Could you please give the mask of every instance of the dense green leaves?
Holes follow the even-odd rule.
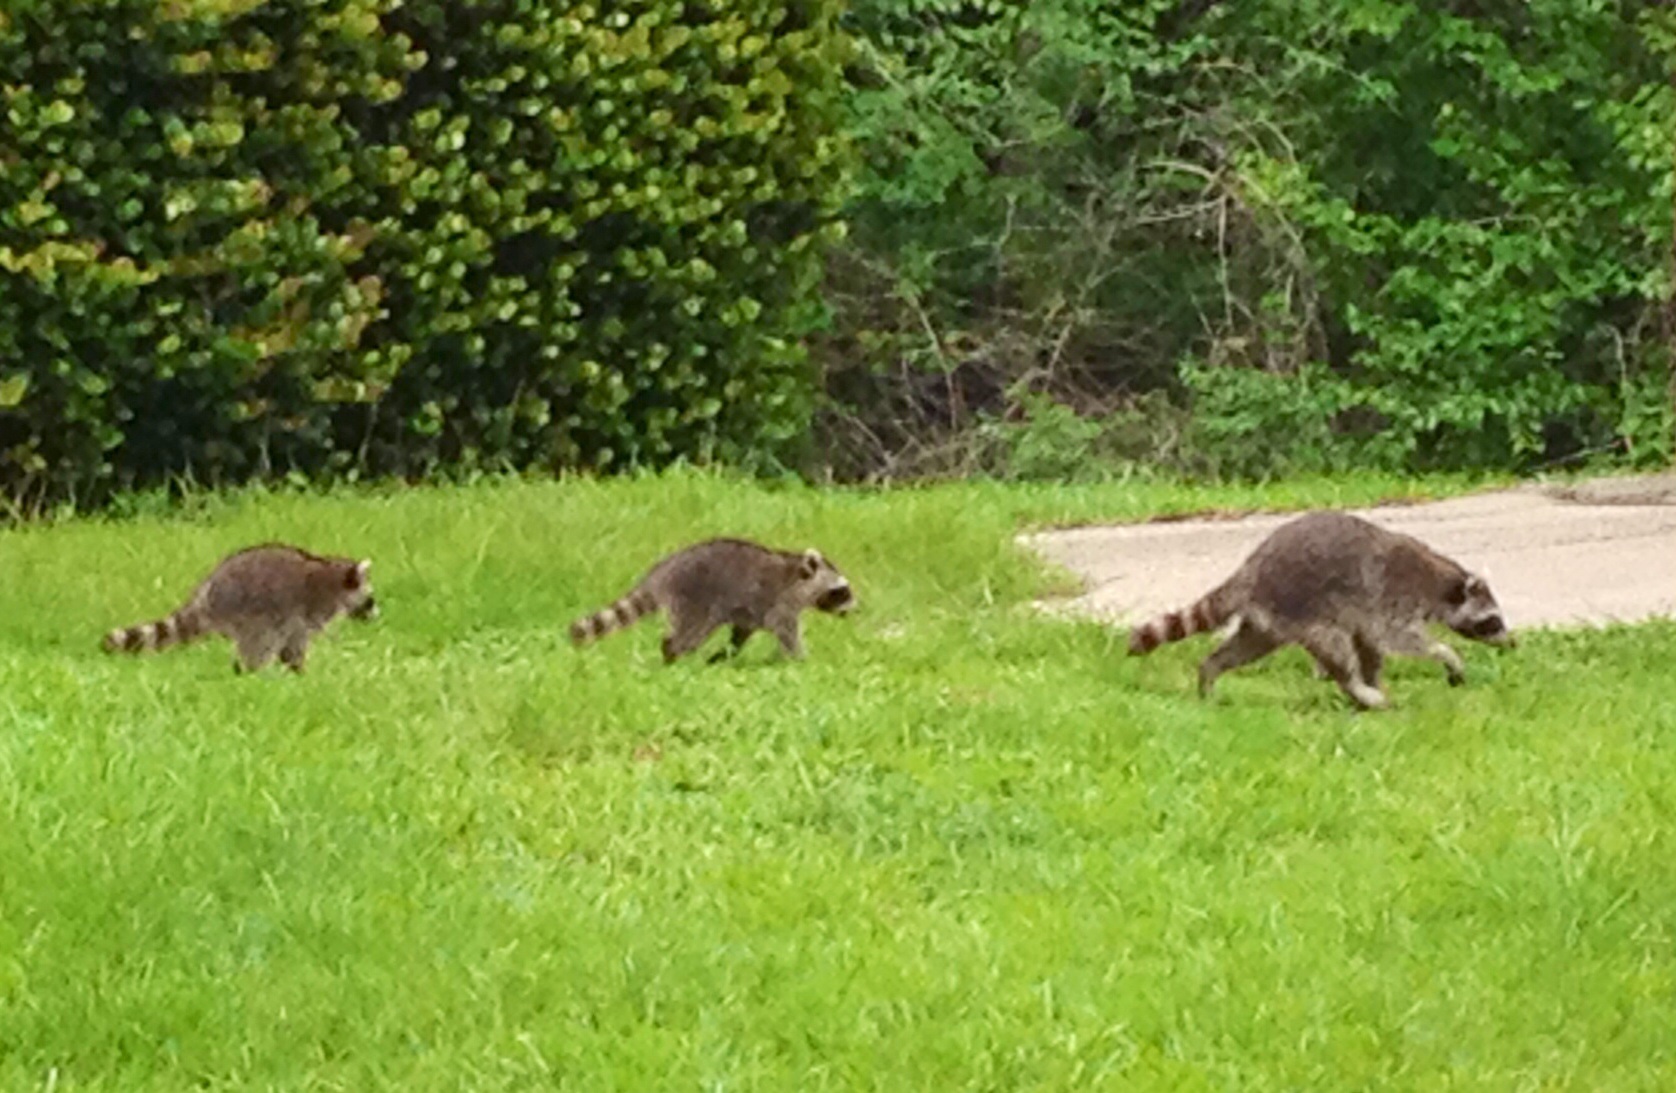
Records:
[[[113,0],[81,6],[10,4],[0,23],[0,476],[10,492],[95,494],[181,472],[218,481],[271,472],[421,473],[444,463],[611,467],[684,457],[774,455],[802,434],[809,386],[795,345],[819,271],[816,247],[840,197],[844,150],[831,133],[842,54],[829,0],[712,4],[659,0],[629,8],[552,0],[173,0]]]
[[[182,473],[213,481],[279,473],[406,474],[497,464],[610,468],[714,457],[769,466],[801,449],[816,392],[824,394],[822,469],[845,475],[970,467],[1059,476],[1092,461],[1244,474],[1342,466],[1523,468],[1600,453],[1659,459],[1671,453],[1669,326],[1676,9],[1646,0],[1429,5],[1402,0],[1304,0],[1240,5],[1203,0],[853,0],[649,1],[629,7],[562,0],[110,0],[69,6],[19,0],[0,13],[0,488],[88,497]],[[799,339],[814,329],[818,378],[804,366]],[[859,187],[844,205],[850,154],[859,152]]]
[[[835,335],[823,346],[834,436],[857,470],[889,470],[971,454],[957,442],[929,452],[927,438],[1010,429],[1046,394],[1104,421],[1139,392],[1163,392],[1193,412],[1192,430],[1138,434],[1128,458],[1243,474],[1367,461],[1395,467],[1526,467],[1605,450],[1651,458],[1671,454],[1667,336],[1658,316],[1668,293],[1676,106],[1676,9],[1647,0],[1498,2],[1467,7],[1388,0],[1291,0],[1263,5],[1167,0],[1118,5],[1072,0],[1013,5],[947,0],[857,0],[852,25],[863,40],[850,108],[866,159],[850,237],[829,281]]]
[[[1298,70],[1296,81],[1315,117],[1296,131],[1308,141],[1282,156],[1264,150],[1241,161],[1247,179],[1261,180],[1266,215],[1296,227],[1324,298],[1314,320],[1341,333],[1328,359],[1350,381],[1342,407],[1371,410],[1357,434],[1384,462],[1412,466],[1511,466],[1616,445],[1670,455],[1668,419],[1649,429],[1649,398],[1661,403],[1668,363],[1655,319],[1668,286],[1676,104],[1667,82],[1673,57],[1656,39],[1670,12],[1648,4],[1535,0],[1469,17],[1435,5],[1349,4],[1365,18],[1314,25],[1308,48],[1343,61]],[[1299,47],[1270,45],[1276,64]]]

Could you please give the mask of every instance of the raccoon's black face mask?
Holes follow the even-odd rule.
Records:
[[[855,605],[855,597],[849,581],[815,548],[804,551],[798,564],[797,579],[808,587],[804,595],[813,594],[812,598],[804,601],[823,613],[844,614]]]
[[[1507,628],[1499,606],[1483,578],[1469,574],[1446,594],[1447,612],[1443,621],[1452,629],[1463,636],[1492,645],[1513,647],[1517,644],[1513,635]]]
[[[855,599],[853,591],[847,583],[830,589],[820,595],[815,601],[814,605],[817,609],[828,613],[841,614],[846,612],[854,605]]]
[[[375,597],[369,595],[347,613],[354,619],[364,621],[369,621],[377,618],[379,613],[378,605]]]
[[[1506,629],[1504,621],[1498,616],[1481,619],[1470,625],[1466,635],[1482,641],[1495,643],[1503,639],[1512,640]]]

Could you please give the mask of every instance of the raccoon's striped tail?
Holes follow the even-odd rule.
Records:
[[[1128,649],[1130,655],[1137,656],[1149,653],[1162,644],[1177,642],[1195,634],[1219,628],[1232,616],[1235,599],[1230,581],[1215,589],[1184,609],[1159,615],[1132,629]]]
[[[202,636],[204,631],[200,614],[190,608],[183,608],[160,620],[109,631],[102,640],[102,649],[108,653],[137,653],[160,650],[174,645],[188,643]]]
[[[642,586],[637,586],[634,590],[604,609],[575,621],[569,628],[569,636],[574,645],[580,646],[599,639],[618,630],[626,628],[657,609],[657,600]]]

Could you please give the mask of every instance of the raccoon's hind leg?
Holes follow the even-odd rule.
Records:
[[[236,647],[234,670],[236,674],[253,673],[261,670],[277,654],[279,643],[270,632],[260,628],[237,631],[233,636]]]
[[[1302,643],[1321,667],[1358,706],[1365,709],[1383,708],[1388,703],[1380,688],[1361,679],[1362,664],[1355,639],[1344,630],[1331,629],[1318,631],[1308,636]]]
[[[1391,652],[1435,660],[1445,667],[1448,681],[1451,686],[1461,686],[1465,681],[1465,665],[1459,654],[1447,644],[1433,638],[1425,630],[1423,624],[1416,624],[1390,635],[1389,644]]]
[[[281,662],[294,673],[299,675],[304,672],[310,636],[306,629],[299,629],[286,640],[277,654]]]
[[[738,654],[745,643],[755,632],[754,628],[745,625],[733,624],[728,645],[708,658],[708,663],[714,664],[724,660],[730,659]]]
[[[1220,675],[1265,657],[1281,645],[1272,635],[1242,619],[1235,631],[1201,663],[1198,675],[1198,689],[1201,697],[1207,697],[1211,694],[1216,680]]]
[[[674,607],[670,612],[670,629],[663,641],[662,648],[664,663],[669,664],[697,649],[723,623],[708,613],[691,614]]]

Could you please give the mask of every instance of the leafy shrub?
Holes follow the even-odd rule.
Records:
[[[1324,359],[1381,418],[1384,437],[1405,467],[1523,467],[1584,451],[1620,447],[1641,412],[1624,401],[1652,374],[1661,386],[1669,373],[1656,321],[1669,285],[1675,88],[1667,83],[1676,18],[1664,4],[1578,5],[1565,0],[1540,0],[1470,18],[1437,5],[1344,4],[1345,19],[1319,25],[1302,6],[1280,6],[1252,16],[1270,34],[1253,59],[1295,70],[1295,88],[1314,107],[1294,135],[1308,140],[1294,150],[1257,149],[1238,161],[1239,183],[1265,218],[1300,241],[1298,268],[1318,289],[1309,317],[1333,342]],[[1311,51],[1331,51],[1346,63],[1304,66],[1284,41],[1308,25]]]
[[[1193,395],[1188,448],[1202,456],[1213,473],[1222,477],[1255,479],[1346,471],[1353,467],[1385,469],[1402,464],[1400,454],[1380,440],[1381,429],[1368,429],[1360,437],[1351,422],[1367,407],[1353,386],[1321,366],[1308,366],[1292,374],[1279,374],[1247,367],[1215,367],[1188,361],[1182,369]]]
[[[1191,426],[1185,414],[1159,393],[1142,397],[1116,409],[1080,411],[1041,392],[1013,392],[1018,411],[1013,417],[984,420],[976,430],[982,452],[971,470],[1009,481],[1096,482],[1128,477],[1154,467],[1174,471],[1207,469],[1194,463],[1187,446]]]
[[[795,337],[811,319],[820,247],[841,194],[846,150],[832,132],[843,54],[833,0],[650,0],[631,9],[571,0],[112,0],[76,5],[18,0],[0,14],[0,483],[10,492],[91,497],[185,473],[214,482],[283,472],[407,474],[482,464],[593,467],[786,452],[805,433],[810,389]]]
[[[1369,0],[1286,0],[1262,5],[1150,0],[1116,6],[1089,0],[857,0],[849,19],[861,41],[849,107],[865,164],[849,214],[853,229],[827,272],[832,326],[817,347],[830,402],[821,419],[830,452],[860,473],[934,467],[966,450],[961,433],[1029,415],[1012,393],[1047,389],[1065,406],[1106,408],[1146,392],[1163,392],[1198,420],[1185,447],[1157,458],[1241,474],[1366,462],[1400,468],[1524,468],[1611,451],[1649,459],[1669,446],[1667,389],[1676,318],[1659,315],[1668,296],[1676,103],[1676,7],[1654,0],[1589,5],[1564,0],[1461,6]]]
[[[1080,0],[855,0],[846,21],[859,43],[847,113],[864,163],[846,216],[851,232],[829,262],[826,291],[832,326],[814,346],[828,396],[821,422],[827,457],[848,473],[944,471],[957,468],[969,447],[959,437],[982,421],[1029,415],[1015,393],[1044,391],[1086,416],[1103,418],[1116,397],[1174,385],[1174,363],[1203,331],[1204,303],[1220,286],[1218,262],[1194,236],[1217,219],[1199,178],[1182,173],[1218,125],[1194,97],[1195,65],[1211,42],[1167,0],[1114,4]]]

